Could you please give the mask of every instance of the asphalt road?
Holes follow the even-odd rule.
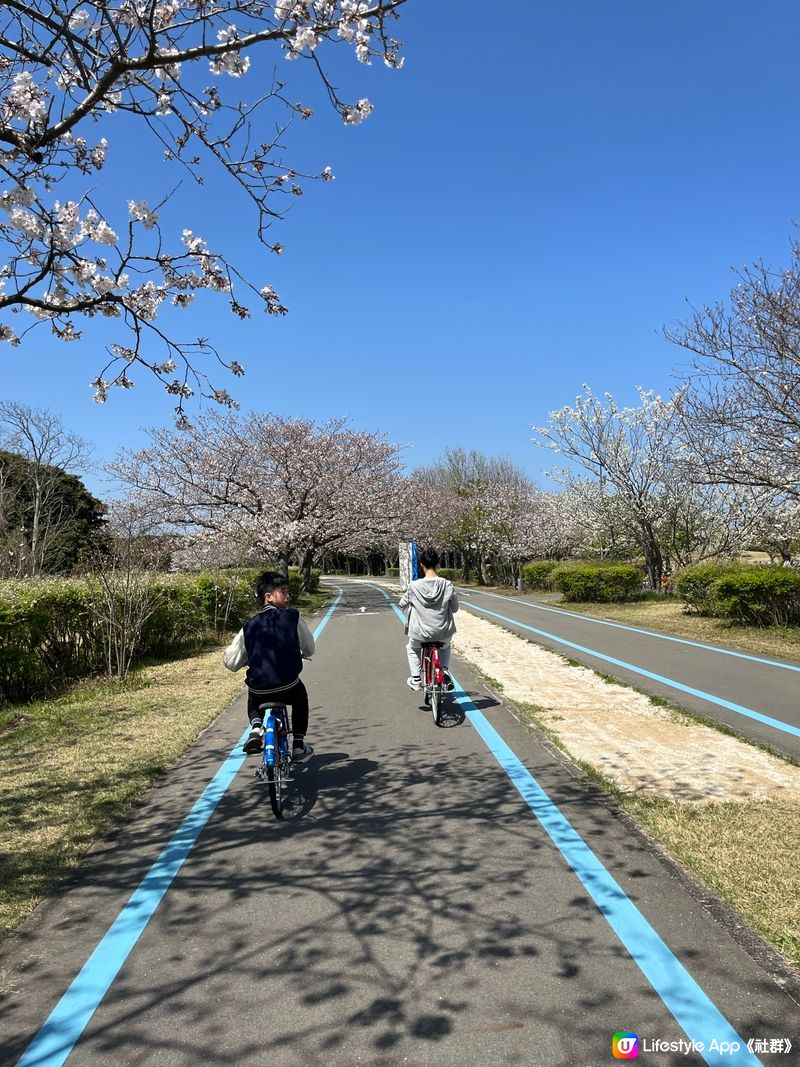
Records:
[[[449,704],[446,725],[438,729],[407,686],[402,628],[386,592],[349,582],[304,673],[312,703],[309,739],[318,753],[295,777],[292,812],[282,824],[274,821],[250,756],[230,779],[205,822],[162,851],[215,774],[234,767],[246,717],[242,697],[216,721],[118,830],[93,850],[81,876],[36,912],[2,953],[1,1061],[42,1067],[96,1065],[335,1067],[399,1065],[549,1067],[598,1067],[612,1062],[611,1034],[626,1030],[639,1034],[641,1060],[650,1066],[788,1064],[792,1056],[710,1052],[713,1040],[800,1039],[798,1004],[773,956],[704,891],[662,858],[584,779],[488,693],[454,657],[453,672],[463,691]],[[656,1042],[688,1042],[688,1033],[706,1042],[706,1052],[645,1051]],[[109,928],[123,931],[117,941],[94,952]],[[186,858],[177,871],[166,871],[182,846]],[[81,1034],[72,1033],[82,1013],[89,1018]],[[62,1022],[42,1028],[53,1008]]]
[[[721,647],[713,647],[624,625],[614,624],[521,597],[510,597],[459,587],[461,603],[477,615],[605,673],[728,726],[747,737],[800,761],[800,662],[741,653]]]

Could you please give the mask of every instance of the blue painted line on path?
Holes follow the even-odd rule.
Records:
[[[469,593],[503,600],[510,604],[521,604],[540,611],[558,614],[582,621],[615,628],[701,649],[795,672],[800,672],[800,665],[791,664],[730,649],[694,641],[663,633],[578,613],[518,598],[512,598],[478,590]]]
[[[241,746],[249,730],[248,726],[175,834],[153,865],[18,1061],[17,1067],[59,1067],[65,1062],[173,881],[221,799],[246,758]],[[338,596],[313,633],[316,640],[342,598],[343,590],[339,588]]]
[[[628,897],[616,881],[508,745],[466,694],[453,675],[458,692],[455,701],[465,709],[466,716],[554,844],[583,885],[618,938],[709,1067],[760,1067],[761,1063]],[[710,1047],[715,1040],[718,1045],[728,1042],[732,1052],[717,1052]],[[393,604],[396,614],[405,622],[402,612]]]
[[[340,587],[336,587],[338,590],[338,594],[333,603],[324,617],[315,629],[313,635],[316,640],[323,630],[331,617],[342,598],[343,594],[343,589]]]
[[[586,647],[554,634],[542,630],[475,604],[469,603],[468,607],[529,631],[557,643],[659,682],[669,687],[694,696],[794,736],[800,737],[800,728],[712,694],[695,688],[638,666]]]
[[[209,819],[246,757],[241,748],[248,728],[186,817],[170,842],[162,852],[28,1047],[18,1063],[18,1067],[55,1067],[64,1063],[134,946],[181,867]]]

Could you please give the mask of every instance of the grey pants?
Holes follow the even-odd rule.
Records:
[[[409,639],[406,648],[410,672],[412,678],[419,679],[421,675],[420,653],[421,647],[424,642],[418,639]],[[445,669],[449,667],[451,652],[451,646],[448,644],[438,650],[441,664]]]

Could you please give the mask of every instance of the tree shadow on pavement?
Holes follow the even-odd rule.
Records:
[[[273,1067],[348,1067],[357,1061],[368,1065],[495,1063],[519,1067],[608,1063],[610,1034],[633,1017],[640,1031],[668,1039],[681,1034],[563,860],[496,767],[482,760],[459,763],[436,747],[412,755],[389,751],[383,764],[339,750],[314,759],[297,779],[303,811],[279,824],[252,783],[243,778],[226,795],[70,1058],[71,1064],[263,1064]],[[609,813],[592,790],[562,778],[549,792],[632,895],[653,893],[653,862],[643,843],[632,837],[620,851]],[[92,885],[117,884],[126,867],[125,849],[100,857],[91,873]],[[760,1033],[780,1024],[755,1003],[747,1023]],[[39,960],[38,979],[60,982],[57,960]],[[652,1062],[687,1067],[694,1058],[665,1056]],[[16,1057],[22,1043],[13,1039],[4,1050]]]

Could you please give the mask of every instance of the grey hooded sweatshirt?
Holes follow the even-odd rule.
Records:
[[[408,626],[408,635],[410,640],[422,641],[439,641],[448,644],[456,631],[453,615],[459,608],[457,593],[449,580],[438,576],[431,578],[422,578],[411,582],[399,603],[400,608],[409,607]]]

